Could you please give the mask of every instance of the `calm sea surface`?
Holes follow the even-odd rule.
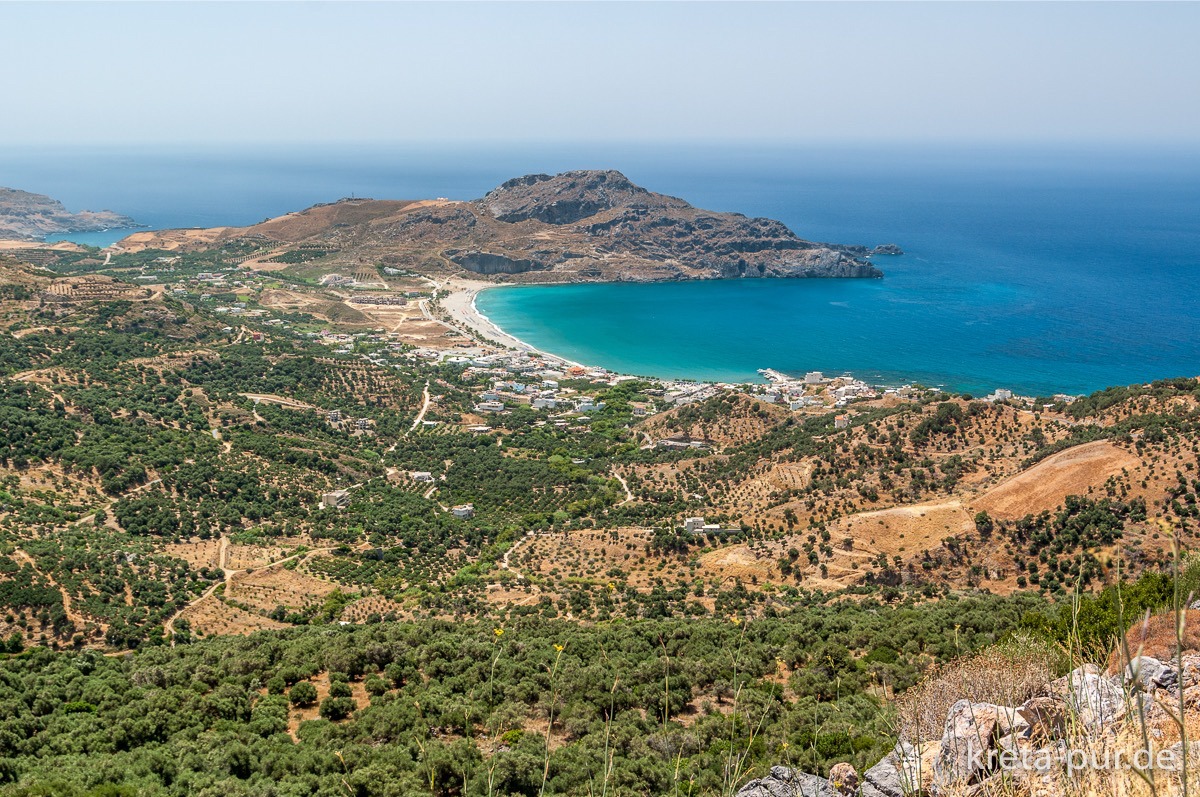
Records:
[[[716,147],[568,147],[485,150],[381,147],[269,151],[25,151],[0,153],[0,184],[50,194],[74,209],[113,209],[153,227],[244,224],[340,196],[474,198],[515,174],[573,168],[617,168],[649,189],[684,197],[697,206],[777,218],[808,239],[862,244],[899,243],[908,254],[876,259],[887,276],[881,280],[757,280],[645,285],[597,285],[503,288],[482,293],[478,307],[502,327],[531,344],[576,360],[643,375],[748,381],[760,367],[795,372],[816,369],[890,383],[914,380],[978,393],[1002,386],[1029,393],[1084,392],[1112,385],[1200,372],[1200,152],[1110,150],[740,149]],[[123,232],[68,237],[103,246]]]

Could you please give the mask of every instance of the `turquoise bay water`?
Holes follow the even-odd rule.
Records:
[[[502,327],[533,345],[579,361],[650,376],[753,380],[757,369],[846,371],[883,383],[917,381],[978,393],[1005,386],[1025,393],[1085,392],[1111,385],[1200,372],[1200,150],[979,148],[756,148],[610,145],[484,148],[395,146],[217,150],[7,150],[0,153],[0,184],[49,194],[73,209],[112,209],[153,228],[245,224],[351,194],[381,198],[476,198],[513,175],[581,168],[617,168],[648,189],[683,197],[699,207],[777,218],[810,240],[868,244],[898,242],[908,254],[878,259],[884,280],[734,281],[648,285],[591,285],[496,289],[481,294],[478,306]],[[125,235],[124,231],[74,236],[100,246]]]
[[[849,372],[872,383],[897,384],[913,381],[981,394],[1004,385],[1028,393],[1085,392],[1110,383],[1124,383],[1171,374],[1200,373],[1196,358],[1184,356],[1173,365],[1154,342],[1135,343],[1104,334],[1088,337],[1056,309],[1049,313],[1012,286],[994,284],[915,286],[911,269],[892,261],[887,280],[741,280],[651,284],[598,284],[499,288],[483,292],[476,301],[481,311],[504,329],[527,343],[570,359],[637,375],[723,381],[762,381],[755,371],[767,367],[796,374],[818,369],[832,375]],[[1175,341],[1175,347],[1190,348],[1187,341]],[[1132,360],[1116,362],[1117,351]]]
[[[772,172],[749,170],[721,181],[680,179],[675,191],[699,205],[775,217],[810,239],[867,244],[898,242],[907,254],[875,259],[887,276],[879,280],[730,280],[688,283],[510,287],[482,292],[478,308],[504,329],[534,346],[579,361],[639,375],[736,381],[756,380],[758,370],[847,372],[876,383],[920,382],[980,394],[1002,386],[1027,394],[1082,393],[1113,385],[1200,373],[1200,172],[1194,161],[1125,163],[1041,162],[1032,158],[1017,164],[979,160],[954,164],[884,163],[816,168],[785,162]]]
[[[89,232],[79,232],[57,233],[46,236],[43,240],[49,242],[70,241],[81,244],[103,248],[111,245],[133,233],[137,232],[139,228],[115,228]]]

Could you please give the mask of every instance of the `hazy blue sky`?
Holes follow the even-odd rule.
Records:
[[[81,3],[0,3],[5,79],[0,144],[489,140],[763,140],[793,142],[840,140],[1137,141],[1200,142],[1200,3],[606,3]]]

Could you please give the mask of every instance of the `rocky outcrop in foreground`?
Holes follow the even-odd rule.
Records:
[[[88,232],[139,226],[130,218],[110,211],[82,211],[78,213],[70,213],[62,203],[47,196],[9,188],[0,188],[0,238],[38,240],[52,234],[72,232]]]
[[[1110,677],[1088,664],[1046,685],[1042,693],[1015,707],[959,700],[949,710],[940,739],[900,741],[886,757],[860,775],[848,763],[834,765],[828,779],[776,765],[767,776],[744,784],[736,797],[899,797],[1002,793],[1063,794],[1065,784],[1077,785],[1085,779],[1137,779],[1127,761],[1139,750],[1148,750],[1158,772],[1177,786],[1185,757],[1192,773],[1200,769],[1200,742],[1190,742],[1185,751],[1171,715],[1183,701],[1187,713],[1200,708],[1200,654],[1184,654],[1181,673],[1171,664],[1146,656],[1138,657],[1120,673]],[[1119,750],[1125,754],[1125,767],[1116,756]],[[1186,713],[1190,725],[1197,719]]]

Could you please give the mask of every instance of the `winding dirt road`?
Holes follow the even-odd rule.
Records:
[[[422,423],[431,403],[431,398],[429,390],[430,384],[430,380],[427,379],[423,391],[423,404],[421,409],[409,429],[405,436],[416,430],[418,426]]]
[[[228,557],[229,540],[227,536],[222,535],[218,558],[218,563],[223,573],[223,579],[213,584],[203,593],[180,609],[164,624],[164,630],[170,640],[170,645],[175,646],[175,623],[182,614],[212,596],[219,587],[226,586],[226,594],[232,591],[234,575],[247,571],[240,569],[231,569],[227,567]],[[336,549],[332,547],[324,547],[305,550],[268,564],[253,569],[257,571],[262,571],[274,568],[296,559],[313,554],[330,552]]]
[[[624,500],[617,504],[618,507],[634,500],[634,496],[631,491],[625,479],[620,474],[614,473],[615,478],[622,486],[626,494],[626,498]]]

